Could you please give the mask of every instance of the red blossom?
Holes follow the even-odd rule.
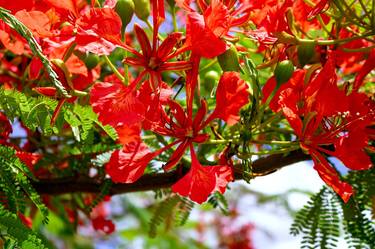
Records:
[[[75,23],[77,27],[77,34],[75,40],[78,46],[78,49],[84,52],[90,52],[101,55],[103,54],[107,55],[111,53],[117,46],[122,44],[120,36],[122,25],[121,19],[113,9],[107,8],[93,8],[88,12],[80,17]]]
[[[369,169],[372,165],[369,157],[364,150],[368,145],[368,134],[366,134],[366,126],[370,124],[374,116],[374,111],[372,106],[366,103],[367,98],[364,94],[353,93],[347,96],[344,91],[339,89],[337,85],[337,77],[335,71],[335,61],[331,55],[321,71],[315,75],[311,76],[310,80],[305,86],[304,81],[305,73],[302,71],[295,72],[292,77],[281,90],[277,92],[274,98],[279,101],[273,105],[274,111],[282,110],[284,115],[300,140],[301,146],[309,152],[313,159],[315,164],[315,168],[323,180],[330,186],[345,200],[346,202],[352,193],[350,185],[341,181],[334,170],[320,153],[322,152],[338,158],[349,168],[357,170]],[[324,148],[325,145],[335,145],[335,151],[331,151]],[[357,105],[352,103],[362,103],[362,105]]]
[[[216,96],[216,106],[211,116],[208,120],[212,120],[214,118],[219,118],[225,121],[229,125],[233,125],[239,121],[240,117],[239,112],[242,107],[248,103],[249,97],[248,86],[245,81],[240,78],[240,74],[236,72],[225,72],[221,77],[217,87]]]
[[[50,30],[51,28],[51,24],[50,20],[46,14],[40,11],[31,11],[21,10],[21,11],[16,12],[15,17],[28,27],[33,33],[33,34],[38,36],[39,37],[47,37],[52,36],[52,34]]]
[[[91,90],[90,101],[94,111],[98,114],[100,120],[104,125],[108,124],[114,127],[125,125],[132,125],[144,121],[146,108],[142,101],[138,98],[139,92],[129,87],[124,86],[122,83],[117,83],[101,82],[95,84]]]
[[[126,183],[130,183],[134,182],[143,175],[144,171],[148,164],[151,160],[156,154],[151,152],[145,144],[141,142],[135,142],[126,145],[122,150],[117,150],[113,152],[109,162],[107,163],[105,168],[107,173],[111,176],[112,181],[117,182]]]
[[[232,175],[232,170],[229,166],[225,165],[209,166],[202,166],[199,162],[194,151],[193,146],[190,146],[191,156],[192,159],[191,168],[189,172],[172,186],[172,191],[184,196],[188,197],[192,200],[200,204],[206,201],[209,195],[215,191],[220,191],[218,192],[224,193],[226,186],[228,182],[233,180]]]

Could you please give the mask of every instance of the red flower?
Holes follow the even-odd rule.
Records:
[[[92,225],[95,230],[97,230],[102,231],[108,235],[114,232],[115,231],[115,227],[114,223],[110,220],[103,218],[105,217],[100,216],[99,217],[92,219]]]
[[[242,107],[248,103],[249,97],[248,86],[245,81],[240,78],[240,74],[236,72],[225,72],[221,77],[217,88],[216,95],[216,106],[213,112],[208,120],[211,120],[211,117],[219,118],[225,121],[228,125],[232,125],[238,122],[240,118],[239,112]]]
[[[314,162],[314,168],[318,173],[322,180],[329,186],[342,198],[345,203],[349,200],[353,192],[352,186],[347,183],[340,180],[335,169],[333,169],[327,161],[324,156],[323,156],[318,152],[312,149],[313,150],[309,150],[309,154],[311,155]]]
[[[138,53],[138,52],[131,48],[127,47],[128,50],[136,56],[134,57],[128,57],[123,61],[127,64],[137,67],[143,67],[149,75],[149,79],[154,92],[157,88],[159,91],[159,86],[162,81],[161,76],[161,72],[166,71],[176,71],[187,70],[191,68],[190,62],[186,61],[180,61],[168,62],[168,60],[172,59],[185,50],[185,48],[180,49],[176,51],[173,51],[174,47],[180,42],[182,35],[181,33],[172,33],[164,40],[160,46],[158,46],[157,39],[157,35],[153,37],[152,45],[143,29],[139,26],[135,24],[134,29],[142,51],[142,54]]]
[[[90,102],[94,110],[98,115],[100,120],[104,125],[108,124],[116,128],[117,127],[123,125],[133,125],[142,122],[145,117],[145,106],[138,97],[139,93],[138,91],[134,90],[133,85],[137,86],[137,82],[134,81],[128,88],[121,83],[110,83],[106,82],[96,83],[91,90],[90,95]]]
[[[184,196],[188,197],[192,200],[200,204],[207,200],[208,196],[215,191],[219,191],[223,194],[226,188],[222,186],[226,186],[228,182],[233,180],[232,171],[230,167],[226,165],[208,166],[202,166],[199,162],[197,158],[192,145],[190,145],[190,149],[192,161],[190,171],[182,178],[172,186],[172,191]]]
[[[223,2],[219,0],[212,0],[208,7],[204,1],[198,1],[198,4],[204,12],[203,16],[195,12],[188,13],[187,25],[186,29],[187,33],[187,45],[191,47],[192,50],[196,55],[208,58],[212,58],[225,52],[227,48],[226,42],[222,38],[226,37],[231,27],[240,26],[248,21],[250,13],[249,11],[250,5],[244,2],[239,4],[237,8],[233,8],[236,1],[227,1]],[[192,11],[188,4],[184,2],[185,9]]]
[[[112,153],[110,160],[105,167],[106,171],[111,177],[112,181],[117,182],[126,183],[130,183],[134,182],[140,178],[143,175],[144,171],[148,164],[151,160],[156,154],[151,152],[145,144],[141,142],[135,142],[124,146],[123,150],[117,150]]]
[[[93,8],[87,13],[82,16],[77,20],[75,24],[77,27],[77,34],[75,40],[78,49],[84,52],[91,52],[100,55],[104,54],[107,55],[113,51],[117,45],[121,45],[120,32],[121,34],[122,23],[120,18],[114,10],[109,8]]]
[[[368,146],[368,135],[365,129],[373,121],[375,113],[372,105],[367,100],[368,98],[364,94],[353,93],[347,96],[344,91],[340,90],[337,85],[337,77],[335,73],[335,63],[334,59],[331,55],[321,71],[316,75],[311,76],[312,79],[305,85],[304,82],[305,73],[302,71],[295,72],[291,80],[284,85],[282,90],[275,95],[275,99],[279,101],[272,106],[275,111],[282,110],[284,115],[299,138],[301,147],[310,153],[315,163],[315,167],[322,179],[338,193],[346,203],[352,193],[351,187],[347,184],[341,181],[334,170],[320,153],[322,152],[331,156],[335,156],[343,162],[348,168],[358,170],[368,169],[372,166],[369,156],[365,153],[364,148]],[[327,145],[334,145],[336,150],[332,151],[323,148]],[[363,103],[359,105],[352,103]]]
[[[50,20],[46,14],[40,11],[31,11],[21,10],[21,11],[16,12],[15,17],[31,30],[33,34],[39,37],[49,37],[53,35],[50,30],[51,28],[51,24]]]

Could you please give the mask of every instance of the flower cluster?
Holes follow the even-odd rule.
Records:
[[[355,191],[342,178],[326,157],[336,157],[350,170],[365,170],[373,167],[369,154],[375,150],[369,143],[374,139],[375,108],[373,88],[375,61],[374,33],[366,31],[373,22],[361,21],[348,17],[342,25],[336,25],[332,20],[337,17],[329,11],[335,1],[271,0],[178,0],[174,1],[154,0],[147,1],[119,0],[94,1],[74,0],[46,0],[12,1],[0,0],[0,6],[7,10],[29,30],[62,86],[53,85],[45,61],[35,54],[28,38],[16,27],[5,20],[0,20],[0,82],[2,89],[18,91],[39,101],[28,114],[17,117],[26,127],[28,144],[20,146],[9,137],[13,127],[7,117],[15,118],[0,100],[0,144],[14,148],[18,156],[33,172],[37,177],[51,179],[61,174],[90,177],[90,169],[94,168],[98,171],[94,179],[103,182],[108,175],[114,183],[133,184],[147,173],[174,172],[177,180],[171,186],[171,191],[202,204],[215,192],[224,193],[229,182],[235,180],[235,174],[256,176],[244,165],[251,165],[252,157],[273,154],[283,154],[300,149],[311,157],[319,175],[346,203]],[[99,207],[91,216],[94,228],[109,233],[115,229],[113,223],[105,218]],[[95,131],[90,138],[90,145],[103,145],[103,149],[91,148],[81,141],[78,126],[82,123]],[[89,122],[73,115],[77,107],[89,107],[94,113]],[[118,139],[110,144],[107,136],[97,128],[109,126],[117,133]],[[39,121],[50,128],[50,133],[42,134],[40,127],[26,122],[30,116],[36,116]],[[105,152],[110,154],[103,166],[95,168],[91,160]],[[56,101],[51,113],[38,113],[39,108],[47,103],[47,97]],[[35,171],[34,166],[47,154],[60,155],[55,163],[45,159]],[[83,170],[72,162],[71,158],[89,163]],[[163,166],[150,168],[152,162],[161,162]],[[166,19],[168,10],[173,20]]]

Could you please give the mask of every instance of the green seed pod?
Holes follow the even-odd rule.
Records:
[[[218,82],[220,78],[220,74],[217,72],[213,70],[206,72],[203,79],[204,79],[203,84],[201,85],[205,91],[210,92],[217,83]]]
[[[298,58],[299,62],[302,67],[309,63],[313,59],[315,52],[315,42],[313,41],[306,41],[308,42],[304,42],[298,45],[297,50]]]
[[[89,53],[84,60],[84,62],[87,68],[90,70],[96,67],[99,62],[99,56],[95,54],[91,53]]]
[[[150,0],[133,0],[135,7],[135,13],[138,18],[144,21],[150,16],[151,10],[150,12],[151,7],[150,6]]]
[[[232,44],[230,48],[225,52],[217,57],[220,66],[224,72],[227,71],[236,71],[238,72],[240,70],[238,54],[237,55],[237,51],[234,45]]]
[[[285,60],[280,62],[276,65],[274,72],[274,73],[276,80],[278,86],[286,82],[290,79],[293,74],[294,70],[294,66],[291,60]]]
[[[120,17],[122,21],[122,29],[123,31],[130,22],[134,13],[135,7],[134,2],[131,0],[118,0],[115,6],[115,10]]]

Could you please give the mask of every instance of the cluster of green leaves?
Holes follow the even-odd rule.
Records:
[[[375,244],[375,225],[373,217],[375,213],[373,209],[375,194],[375,183],[373,180],[375,176],[375,171],[373,167],[370,171],[351,171],[345,178],[355,189],[355,194],[346,204],[329,188],[324,186],[319,193],[313,195],[309,201],[297,214],[294,222],[291,228],[291,234],[296,235],[303,234],[302,244],[301,248],[320,248],[324,249],[337,248],[337,244],[341,235],[344,238],[350,248],[363,249],[371,249]]]
[[[78,104],[65,104],[59,114],[54,125],[51,125],[51,119],[54,111],[58,103],[57,100],[42,96],[35,97],[24,94],[15,90],[9,90],[0,88],[0,107],[9,119],[14,119],[19,118],[26,127],[33,131],[39,129],[43,134],[48,136],[62,133],[65,122],[69,124],[77,141],[91,141],[94,137],[95,125],[103,129],[113,140],[117,140],[117,134],[113,128],[108,125],[104,126],[98,121],[97,116],[92,110],[91,106],[82,106]]]
[[[15,214],[11,212],[4,208],[4,206],[0,204],[0,241],[4,238],[4,248],[11,248],[34,249],[41,249],[48,248],[44,244],[42,239],[38,237],[38,235],[24,225],[18,218]]]
[[[3,198],[3,200],[0,199],[0,229],[1,235],[6,241],[10,245],[18,246],[22,248],[45,248],[39,238],[32,231],[32,230],[24,226],[17,215],[25,212],[27,199],[33,202],[35,206],[39,209],[45,223],[48,223],[48,209],[42,202],[40,196],[33,187],[31,181],[28,179],[35,179],[30,171],[15,155],[15,150],[9,147],[0,146],[0,194]]]

